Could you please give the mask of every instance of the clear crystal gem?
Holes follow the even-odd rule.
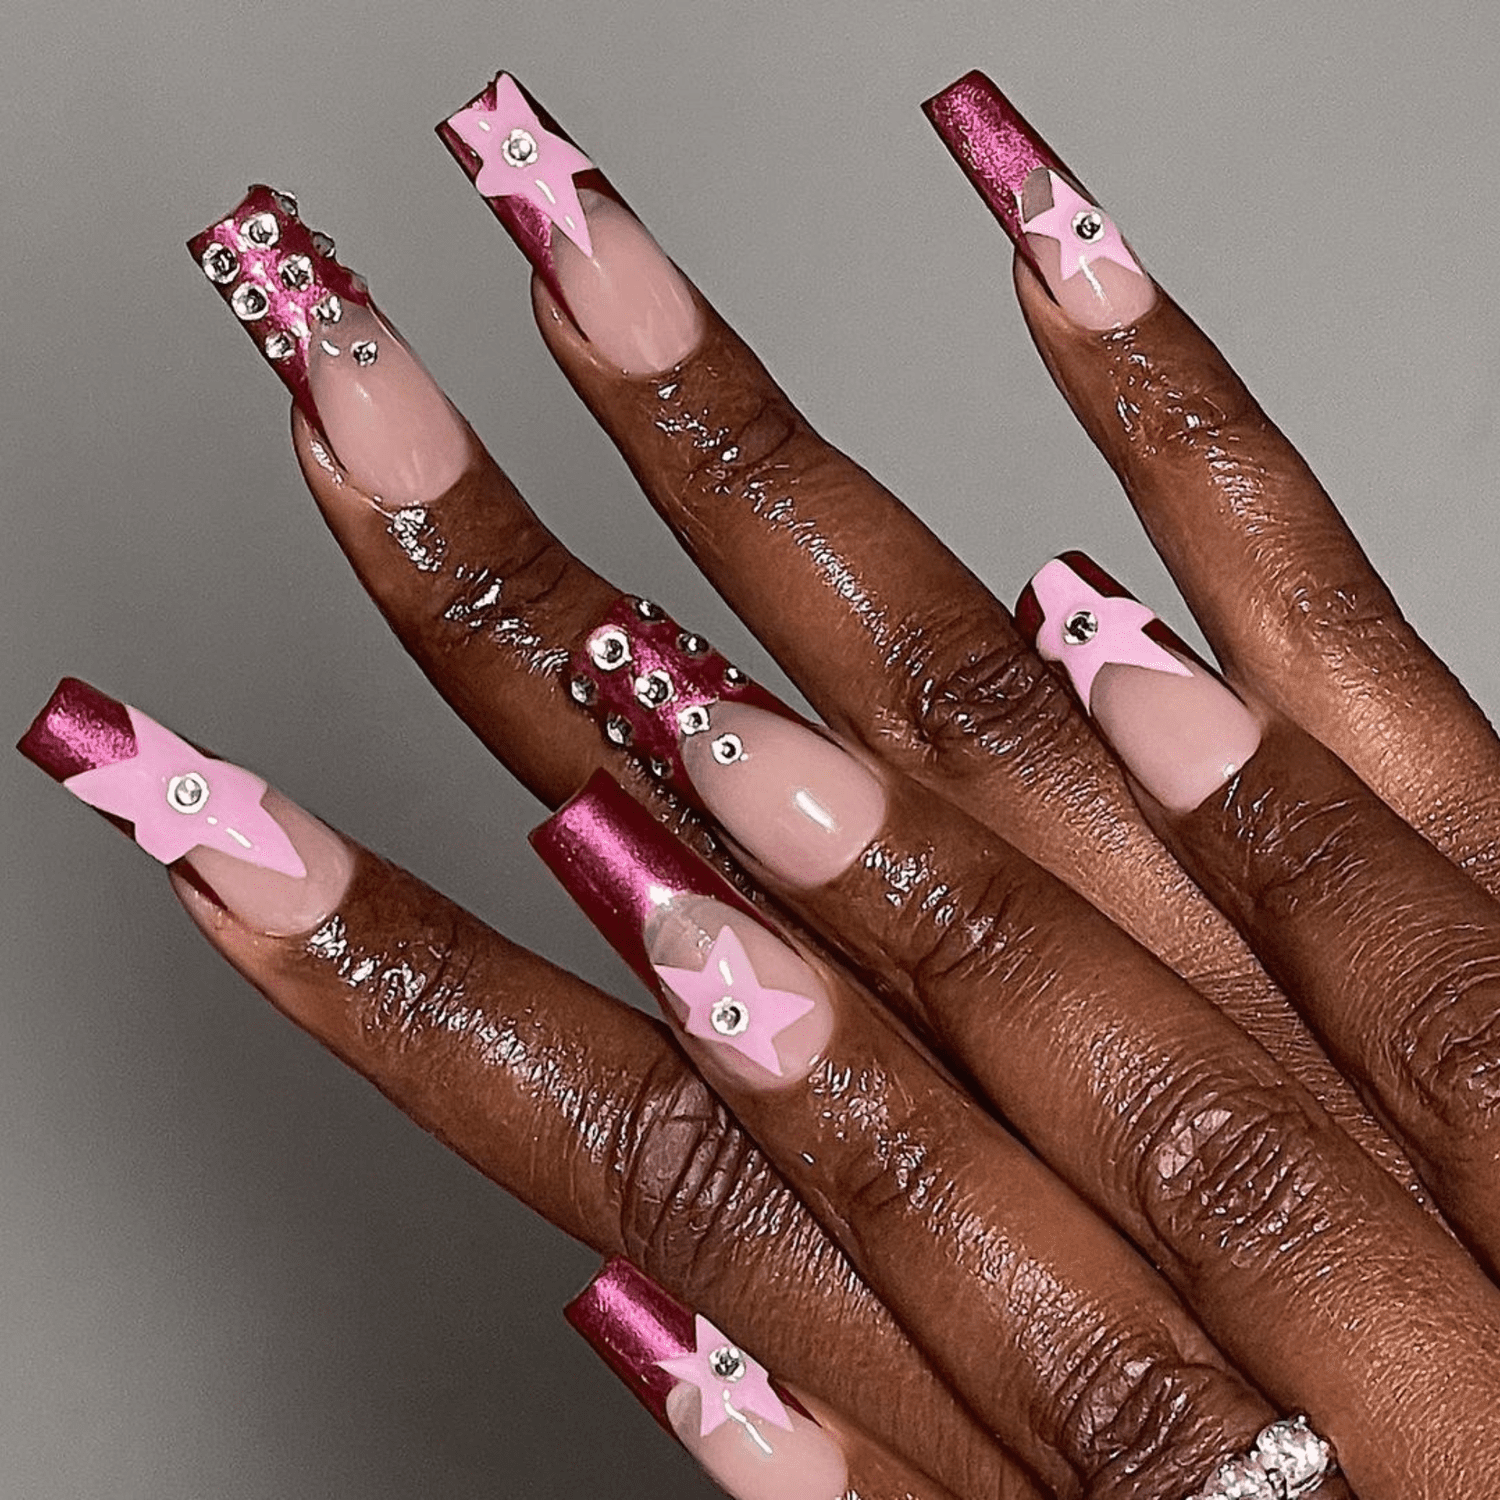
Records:
[[[724,765],[729,765],[740,759],[744,753],[743,744],[739,736],[727,732],[714,739],[711,748],[715,760]]]
[[[746,1370],[746,1360],[741,1351],[732,1345],[725,1345],[711,1352],[708,1358],[709,1366],[715,1376],[721,1380],[728,1382],[736,1381],[743,1377]]]
[[[588,644],[589,654],[597,666],[606,671],[617,670],[631,659],[630,641],[623,631],[616,627],[608,627],[594,634]]]
[[[272,195],[273,200],[280,211],[285,215],[292,218],[297,218],[299,210],[297,200],[293,195],[279,190],[273,190]]]
[[[350,353],[355,363],[362,367],[367,367],[375,363],[378,357],[378,344],[372,340],[355,340],[350,347]]]
[[[635,697],[646,709],[656,709],[669,702],[676,693],[669,675],[661,669],[656,669],[637,679],[634,685]]]
[[[670,768],[667,762],[657,757],[651,757],[647,762],[647,768],[651,776],[658,780],[665,780],[669,774]]]
[[[1080,239],[1090,243],[1096,240],[1104,232],[1105,222],[1103,215],[1096,209],[1088,209],[1077,214],[1072,222],[1073,231]]]
[[[269,308],[269,301],[264,291],[259,287],[250,283],[244,283],[237,288],[231,298],[231,308],[241,320],[248,322],[256,321],[265,316]]]
[[[649,621],[659,621],[665,618],[665,613],[659,605],[646,598],[638,598],[633,601],[634,612],[642,619]]]
[[[591,679],[581,675],[576,675],[571,678],[569,685],[569,693],[573,700],[581,705],[587,706],[593,703],[597,695],[597,687]]]
[[[343,314],[342,302],[338,296],[331,294],[313,308],[313,316],[322,323],[331,324],[339,322]]]
[[[748,675],[736,666],[730,665],[725,668],[724,676],[726,683],[733,686],[744,685],[748,680]]]
[[[1300,1496],[1315,1486],[1332,1468],[1332,1451],[1330,1445],[1310,1428],[1304,1417],[1278,1420],[1264,1428],[1256,1439],[1255,1452],[1262,1466],[1276,1474],[1285,1485],[1289,1496]]]
[[[293,291],[306,291],[313,283],[313,267],[310,258],[302,254],[298,254],[287,257],[280,265],[280,278],[284,286]]]
[[[267,338],[264,345],[264,351],[267,358],[275,362],[280,362],[290,358],[296,351],[296,342],[287,331],[277,331]]]
[[[699,657],[706,654],[709,649],[709,643],[702,637],[692,632],[684,632],[678,635],[677,644],[679,649],[688,656]]]
[[[622,717],[618,715],[612,715],[607,720],[604,727],[605,736],[610,742],[618,747],[624,748],[630,744],[633,737],[633,733],[630,724]]]
[[[1201,1500],[1282,1500],[1278,1484],[1253,1457],[1237,1457],[1221,1465],[1207,1485],[1200,1492]]]
[[[710,719],[709,711],[706,705],[696,704],[683,709],[678,716],[678,726],[681,733],[686,736],[697,734],[709,729]]]
[[[169,781],[166,790],[166,800],[173,809],[184,814],[198,813],[206,804],[210,793],[209,785],[204,777],[194,771],[173,776]]]
[[[280,237],[280,227],[274,214],[267,211],[263,211],[249,217],[241,224],[240,231],[242,238],[248,243],[260,248],[268,248],[275,245]]]
[[[218,285],[224,285],[234,280],[239,271],[239,260],[233,249],[216,241],[205,249],[201,258],[202,269],[210,281]]]
[[[1081,609],[1072,613],[1064,623],[1062,633],[1065,644],[1082,645],[1093,639],[1099,628],[1099,622],[1096,615],[1090,610]]]
[[[335,242],[332,237],[322,231],[314,231],[311,235],[313,247],[317,254],[325,258],[330,258],[334,256],[336,248]]]
[[[524,128],[516,127],[508,134],[501,147],[502,154],[507,163],[516,168],[525,168],[535,163],[539,156],[539,147],[535,138]]]

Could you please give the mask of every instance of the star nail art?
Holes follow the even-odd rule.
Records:
[[[742,943],[731,928],[725,925],[718,933],[700,970],[652,965],[665,986],[689,1008],[684,1027],[692,1035],[724,1043],[779,1078],[784,1071],[773,1041],[778,1034],[814,1008],[814,1001],[806,996],[761,985]]]
[[[1052,199],[1051,207],[1021,222],[1024,232],[1045,235],[1059,242],[1061,258],[1060,278],[1065,281],[1082,272],[1086,273],[1091,261],[1110,260],[1139,275],[1142,269],[1126,247],[1115,223],[1095,205],[1081,195],[1057,172],[1044,168]]]
[[[133,754],[67,777],[62,785],[90,806],[132,822],[138,846],[163,863],[171,863],[199,846],[216,849],[254,865],[296,878],[305,877],[306,868],[284,831],[262,806],[267,782],[240,767],[208,757],[140,711],[124,705],[135,747]]]
[[[694,1319],[695,1348],[689,1354],[658,1360],[656,1364],[679,1380],[697,1386],[701,1396],[700,1436],[706,1436],[729,1419],[752,1429],[748,1417],[755,1416],[789,1431],[793,1424],[784,1406],[771,1387],[767,1370],[737,1347],[700,1313]]]
[[[592,246],[574,180],[578,173],[594,168],[594,164],[567,139],[547,129],[509,74],[500,73],[489,90],[445,122],[479,159],[479,170],[473,181],[478,192],[488,198],[520,198],[569,237],[586,256],[592,256]]]
[[[1099,592],[1060,558],[1046,564],[1030,583],[1042,615],[1036,633],[1036,647],[1042,658],[1062,664],[1086,710],[1092,711],[1091,699],[1093,683],[1100,669],[1109,664],[1132,665],[1184,677],[1193,676],[1190,668],[1145,633],[1145,628],[1158,618],[1148,607],[1131,598],[1109,596]]]
[[[376,361],[380,351],[378,338],[343,340],[338,329],[347,304],[372,309],[367,283],[335,260],[333,239],[302,224],[294,197],[264,185],[253,185],[237,208],[188,242],[188,248],[210,283],[215,287],[311,421],[322,427],[309,383],[309,359],[315,341],[329,358],[346,358],[365,368]]]

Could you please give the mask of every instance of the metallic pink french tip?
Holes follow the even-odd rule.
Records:
[[[1015,611],[1017,626],[1044,659],[1061,665],[1086,712],[1140,785],[1167,809],[1180,813],[1191,811],[1232,778],[1259,748],[1262,727],[1247,707],[1177,634],[1086,554],[1072,550],[1044,565],[1023,591]]]
[[[244,769],[206,755],[140,711],[114,699],[78,679],[65,678],[16,747],[82,801],[111,818],[132,825],[134,842],[154,858],[169,865],[199,848],[212,849],[243,862],[298,880],[307,875],[306,865],[284,829],[261,804],[268,789],[265,781]]]
[[[689,1355],[694,1347],[694,1318],[692,1312],[627,1260],[613,1256],[587,1286],[565,1307],[565,1317],[666,1431],[672,1431],[666,1412],[666,1398],[678,1381],[660,1362]]]
[[[553,248],[553,234],[565,235],[588,259],[594,254],[586,213],[579,196],[580,188],[590,189],[628,207],[594,163],[579,149],[553,119],[509,74],[501,72],[482,92],[436,127],[438,135],[558,302],[566,309],[570,302],[558,277]]]
[[[188,249],[315,428],[324,429],[309,380],[310,357],[315,340],[338,352],[339,325],[347,306],[373,310],[366,282],[334,259],[335,244],[326,234],[308,229],[299,218],[297,202],[290,194],[257,184],[231,213],[188,241]],[[355,338],[346,353],[357,365],[375,361],[378,352],[373,339]]]
[[[644,598],[621,596],[573,655],[569,695],[598,722],[605,737],[615,747],[635,752],[653,775],[690,794],[692,790],[681,751],[686,739],[707,729],[711,708],[722,702],[741,702],[802,723],[789,709],[694,633],[683,629],[656,604]]]
[[[1083,327],[1102,331],[1136,321],[1156,304],[1156,289],[1107,213],[1083,193],[1078,179],[986,75],[976,70],[965,75],[922,106],[930,122],[998,222],[1066,314]]]
[[[759,927],[764,925],[752,906],[718,873],[676,838],[603,769],[596,771],[584,788],[529,835],[531,844],[591,922],[655,994],[661,982],[648,947],[647,934],[656,913],[675,902],[707,897]]]

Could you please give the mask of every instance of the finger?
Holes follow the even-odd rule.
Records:
[[[1500,908],[1312,738],[1277,717],[1263,723],[1162,623],[1084,554],[1070,553],[1041,569],[1023,595],[1016,614],[1046,658],[1059,663],[1094,721],[1128,766],[1163,837],[1294,996],[1335,1058],[1398,1130],[1438,1200],[1492,1267],[1500,1266],[1500,1135],[1495,1078],[1500,1074]]]
[[[759,1361],[625,1260],[613,1258],[565,1310],[568,1319],[632,1393],[735,1500],[836,1500],[850,1494],[866,1500],[951,1500],[948,1491],[912,1471],[834,1411],[775,1384]]]
[[[1133,1250],[989,1117],[974,1108],[849,981],[799,951],[602,772],[532,836],[539,853],[621,955],[661,999],[696,1062],[892,1311],[972,1408],[1061,1495],[1144,1496],[1187,1493],[1271,1418],[1263,1399],[1231,1372],[1168,1288]]]
[[[751,353],[689,286],[591,163],[578,170],[578,200],[568,200],[555,176],[545,181],[567,206],[548,217],[520,190],[532,181],[492,149],[516,130],[550,150],[556,127],[504,75],[439,131],[536,268],[537,318],[548,346],[701,567],[824,715],[872,755],[951,798],[1075,887],[1255,1033],[1367,1148],[1411,1185],[1410,1170],[1222,919],[1204,901],[1140,820],[1116,772],[1101,757],[994,597],[886,490],[814,433]],[[583,160],[567,142],[557,171]]]
[[[247,772],[200,752],[136,710],[68,678],[23,739],[22,751],[172,867],[174,890],[211,943],[283,1012],[365,1077],[414,1120],[566,1232],[605,1253],[625,1255],[771,1359],[795,1383],[815,1392],[961,1494],[1035,1495],[1033,1488],[948,1393],[765,1160],[730,1120],[653,1022],[504,939],[409,875],[348,842]]]
[[[857,758],[801,723],[747,704],[692,701],[670,765],[676,788],[705,808],[775,894],[841,950],[968,1077],[1043,1159],[1135,1241],[1174,1281],[1210,1333],[1248,1374],[1289,1407],[1312,1409],[1333,1390],[1366,1434],[1388,1430],[1389,1359],[1407,1362],[1408,1389],[1442,1389],[1446,1362],[1408,1347],[1401,1317],[1416,1273],[1448,1338],[1490,1349],[1500,1340],[1500,1296],[1465,1252],[1361,1152],[1255,1043],[1086,903],[957,810]],[[594,713],[629,715],[641,740],[682,721],[632,710],[625,687],[583,652],[579,664],[596,682]],[[1443,1415],[1405,1413],[1427,1433],[1464,1431],[1468,1397],[1458,1396]],[[629,637],[632,658],[655,664],[670,648],[641,629]],[[1340,1225],[1340,1248],[1332,1254],[1324,1230]],[[1380,1329],[1378,1358],[1367,1343],[1368,1329]]]
[[[972,72],[932,100],[927,110],[940,134],[1018,247],[1017,289],[1032,335],[1064,396],[1115,471],[1221,661],[1258,696],[1321,740],[1412,825],[1493,892],[1500,888],[1500,747],[1479,709],[1411,628],[1314,476],[1207,339],[1149,280],[1107,216],[1083,195],[1050,150],[986,77]],[[1054,193],[1067,212],[1037,204]]]

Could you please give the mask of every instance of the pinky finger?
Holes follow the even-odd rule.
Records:
[[[777,1385],[763,1366],[700,1314],[695,1314],[626,1260],[613,1257],[565,1310],[568,1320],[642,1404],[734,1500],[840,1500],[851,1494],[867,1500],[952,1500],[950,1492],[908,1466],[834,1412]]]

